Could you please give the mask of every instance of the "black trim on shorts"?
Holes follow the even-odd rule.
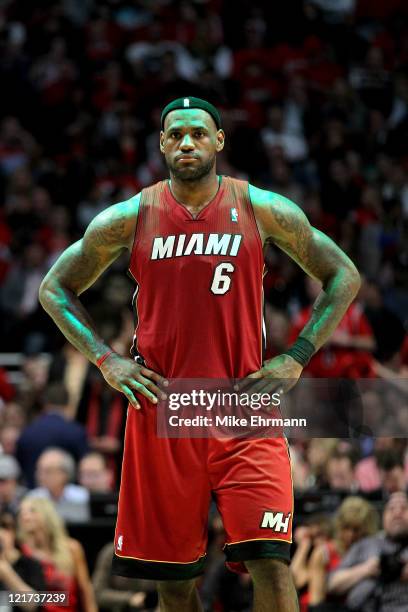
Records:
[[[290,551],[291,545],[289,542],[273,540],[253,540],[230,544],[226,544],[224,548],[224,553],[226,554],[227,562],[241,562],[258,559],[273,558],[280,559],[288,563],[290,562]]]
[[[205,561],[205,555],[195,562],[187,563],[170,563],[155,561],[150,561],[118,556],[114,552],[112,562],[112,574],[130,578],[139,578],[153,580],[186,580],[195,578],[203,574]]]

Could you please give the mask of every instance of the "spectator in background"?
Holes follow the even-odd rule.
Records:
[[[0,415],[0,451],[6,455],[11,455],[15,456],[17,448],[17,441],[19,438],[26,422],[26,416],[21,405],[14,402],[3,405]]]
[[[360,293],[365,315],[369,322],[374,334],[376,342],[376,349],[374,356],[382,363],[388,364],[392,359],[401,349],[404,339],[404,327],[402,322],[398,317],[384,302],[384,295],[374,279],[364,279]]]
[[[265,358],[266,360],[279,354],[286,349],[287,344],[286,343],[289,325],[289,318],[286,313],[273,307],[269,304],[265,304],[265,312],[264,314],[267,333],[266,337]]]
[[[329,579],[328,586],[329,593],[336,595],[345,596],[348,609],[363,612],[405,612],[408,608],[408,501],[406,493],[394,493],[386,504],[383,515],[383,526],[384,532],[360,540],[351,547]]]
[[[11,175],[17,169],[26,166],[32,155],[36,152],[37,146],[31,134],[23,128],[21,122],[14,116],[9,115],[4,118],[0,125],[0,147],[1,155],[0,168],[5,175]]]
[[[57,353],[53,355],[53,360],[50,366],[48,376],[48,384],[51,386],[61,384],[65,387],[68,395],[68,399],[64,411],[64,415],[68,420],[76,420],[78,405],[84,392],[84,385],[89,369],[89,363],[83,355],[73,347],[70,343],[66,342],[62,348]]]
[[[377,453],[377,457],[376,457],[380,475],[380,485],[382,492],[385,497],[388,497],[394,493],[401,492],[407,492],[408,484],[405,470],[403,454],[394,449],[390,449]]]
[[[327,580],[329,573],[337,567],[344,555],[356,541],[376,533],[378,529],[378,518],[374,507],[364,499],[356,496],[352,496],[345,499],[336,513],[334,520],[334,538],[324,542],[314,548],[310,559],[308,588],[309,594],[309,612],[318,611],[318,606],[324,603],[333,603],[333,610],[339,610],[339,599],[326,602],[327,590]]]
[[[392,104],[392,85],[390,76],[390,72],[387,68],[385,62],[384,51],[378,46],[373,45],[368,48],[364,62],[353,66],[350,71],[349,76],[349,80],[351,85],[359,94],[362,101],[368,108],[380,111],[386,116],[390,113]]]
[[[16,390],[10,380],[7,370],[0,366],[0,399],[6,402],[10,401],[14,398]]]
[[[97,558],[96,565],[93,575],[92,580],[97,602],[100,612],[127,612],[156,609],[158,600],[154,582],[148,580],[127,578],[113,575],[111,571],[112,557],[114,550],[113,544],[109,543],[102,548]]]
[[[26,478],[28,486],[32,488],[35,483],[35,465],[42,452],[51,446],[61,448],[78,460],[88,451],[86,432],[83,426],[66,418],[65,411],[68,401],[68,395],[64,386],[59,383],[53,383],[48,386],[45,393],[42,413],[29,424],[23,431],[17,443],[16,455]]]
[[[28,422],[42,407],[43,396],[47,383],[48,372],[50,363],[50,355],[48,355],[34,351],[25,354],[24,356],[21,370],[22,370],[23,377],[19,387],[18,400],[25,413]]]
[[[338,441],[334,438],[313,438],[310,441],[306,449],[305,456],[306,464],[309,468],[309,473],[306,480],[309,487],[317,489],[327,486],[326,483],[325,469],[330,456],[335,451]]]
[[[88,521],[90,517],[89,502],[89,492],[83,487],[72,483],[75,477],[75,460],[65,451],[58,448],[50,448],[42,453],[39,458],[36,465],[36,474],[38,487],[29,492],[28,497],[35,497],[50,499],[54,504],[58,513],[65,521],[73,523]]]
[[[284,115],[282,107],[275,104],[269,108],[268,112],[267,125],[261,131],[261,137],[265,148],[269,157],[272,158],[282,151],[284,159],[291,163],[303,161],[306,157],[308,152],[307,144],[301,132],[294,132],[284,125]]]
[[[406,440],[402,439],[395,439],[391,437],[379,437],[373,441],[373,453],[362,459],[357,463],[355,471],[356,477],[359,483],[359,489],[367,493],[374,493],[380,491],[382,486],[382,481],[378,464],[378,458],[385,454],[386,456],[388,451],[395,452],[403,456],[406,449]],[[378,403],[382,401],[376,394],[370,393],[370,403],[364,403],[372,412],[377,409]],[[405,470],[406,476],[408,479],[408,463],[405,458]],[[382,410],[381,404],[378,410]]]
[[[307,462],[305,455],[304,442],[300,440],[296,440],[291,437],[290,443],[291,463],[293,483],[294,489],[297,493],[311,488],[313,476],[310,473],[310,467]]]
[[[23,407],[19,403],[15,402],[6,403],[1,412],[1,427],[8,426],[12,426],[17,428],[21,430],[26,423],[26,415]]]
[[[329,340],[312,358],[305,371],[312,376],[319,378],[350,378],[369,377],[373,375],[371,362],[372,358],[371,354],[375,349],[375,340],[369,323],[357,298],[350,306],[342,320]],[[303,328],[311,314],[312,305],[305,308],[294,318],[287,343],[291,344]],[[321,288],[320,283],[308,277],[305,281],[308,298],[312,301],[316,298]]]
[[[330,456],[326,465],[325,473],[327,485],[330,490],[351,493],[355,493],[358,489],[358,483],[355,476],[353,458],[351,454],[337,451]]]
[[[18,438],[19,438],[21,434],[21,430],[15,426],[9,425],[5,425],[0,430],[0,452],[3,452],[5,454],[14,456],[16,452]]]
[[[64,606],[65,612],[76,612],[80,609],[84,612],[97,612],[97,608],[85,558],[84,552],[80,543],[73,539],[69,538],[62,521],[51,502],[46,499],[33,498],[27,497],[21,504],[18,522],[19,539],[23,552],[27,555],[40,561],[44,572],[47,591],[63,591],[67,593],[69,600],[68,606]],[[44,612],[59,612],[62,606],[49,603],[43,605]]]
[[[45,590],[45,581],[43,572],[40,562],[22,553],[19,547],[16,543],[16,524],[13,516],[3,512],[0,516],[0,591],[20,592],[32,592]],[[31,611],[38,610],[39,606],[33,603],[29,603],[23,606],[13,606],[9,609],[27,610]]]
[[[19,505],[27,491],[25,487],[20,486],[18,482],[21,472],[20,467],[14,457],[7,455],[0,455],[0,513],[9,513],[13,515],[17,513]]]
[[[380,191],[375,185],[367,185],[362,192],[358,208],[351,214],[358,233],[358,248],[361,273],[370,277],[375,277],[380,267],[382,255],[381,246],[381,238],[382,230],[381,221],[383,217],[382,200]]]
[[[108,467],[106,459],[102,453],[96,452],[91,452],[84,456],[80,461],[78,467],[78,483],[85,488],[91,493],[108,493],[112,491],[113,487],[113,476],[111,471]]]
[[[0,446],[3,453],[9,455],[15,456],[16,452],[17,442],[23,428],[26,423],[26,415],[21,405],[15,402],[9,402],[3,406],[0,416]]]
[[[21,261],[17,260],[15,264],[10,268],[3,284],[0,288],[0,307],[7,322],[5,326],[5,337],[3,341],[6,345],[14,348],[27,349],[29,345],[30,337],[39,326],[40,322],[43,318],[38,306],[38,289],[47,270],[45,263],[45,252],[40,244],[32,243],[25,247]]]
[[[306,520],[304,524],[296,528],[294,535],[294,540],[296,544],[296,549],[291,561],[290,565],[295,585],[299,595],[300,612],[308,612],[309,596],[308,585],[310,578],[310,571],[309,567],[310,557],[315,547],[329,539],[331,528],[331,524],[330,520],[327,516],[320,514],[313,514]]]

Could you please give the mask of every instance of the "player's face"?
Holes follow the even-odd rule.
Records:
[[[185,182],[193,182],[201,179],[210,173],[215,167],[216,154],[224,148],[224,132],[217,129],[212,117],[206,112],[200,109],[182,109],[170,112],[165,120],[164,129],[160,135],[160,150],[164,154],[167,166],[171,174],[175,179]]]

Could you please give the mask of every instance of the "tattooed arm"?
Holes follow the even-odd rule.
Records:
[[[299,264],[308,275],[322,283],[322,290],[314,304],[312,315],[300,335],[309,341],[318,349],[327,341],[341,320],[360,287],[360,276],[354,265],[344,252],[326,235],[311,226],[302,210],[285,197],[250,186],[249,191],[257,223],[263,243],[273,242]],[[251,376],[259,379],[265,376],[277,378],[291,378],[295,382],[302,372],[302,366],[289,355],[284,354],[266,362],[260,371]]]
[[[358,292],[360,285],[359,273],[350,259],[329,237],[310,225],[303,211],[292,202],[283,196],[251,187],[250,192],[258,225],[264,241],[272,241],[300,265],[307,274],[322,283],[322,290],[315,303],[311,317],[300,335],[308,340],[318,349],[327,341],[343,317],[348,307]]]
[[[135,229],[140,198],[139,195],[125,202],[114,205],[102,212],[91,222],[82,239],[69,247],[59,258],[45,277],[40,288],[39,298],[42,305],[71,344],[95,364],[101,356],[111,349],[100,336],[93,321],[79,299],[80,295],[95,282],[98,278],[126,249],[131,250]],[[139,406],[133,391],[138,391],[154,402],[159,390],[152,381],[162,382],[162,377],[146,368],[141,367],[132,360],[113,354],[101,365],[101,371],[107,381],[111,386],[124,393],[131,404]]]

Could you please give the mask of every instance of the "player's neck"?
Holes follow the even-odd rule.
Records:
[[[185,182],[179,181],[172,176],[170,179],[170,189],[175,199],[194,215],[199,213],[217,194],[220,184],[220,179],[216,173],[211,174],[195,182]]]

